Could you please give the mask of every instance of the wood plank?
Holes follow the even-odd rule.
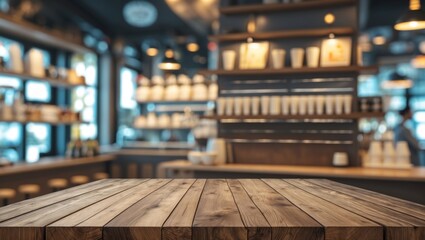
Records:
[[[309,1],[289,4],[285,3],[267,4],[244,4],[240,5],[223,7],[219,9],[220,13],[224,15],[246,14],[263,13],[278,12],[297,11],[302,10],[335,7],[351,5],[355,5],[356,1],[354,0],[322,0],[320,1]]]
[[[173,210],[190,187],[195,181],[194,179],[175,179],[138,202],[120,214],[104,227],[104,240],[114,239],[161,240],[161,228]]]
[[[201,195],[205,185],[206,181],[205,179],[200,179],[195,182],[187,192],[176,207],[167,220],[163,226],[162,231],[162,240],[173,240],[177,239],[186,240],[184,239],[191,240],[192,238],[192,225]]]
[[[329,119],[333,119],[337,120],[341,119],[346,120],[356,119],[375,118],[381,118],[385,116],[385,113],[378,112],[362,113],[358,112],[358,113],[345,114],[339,115],[249,115],[245,116],[237,115],[208,115],[202,116],[203,119],[224,120],[238,120],[242,121],[247,120],[256,120],[260,119],[271,120],[305,120],[320,119],[324,120]]]
[[[247,239],[247,233],[229,187],[225,179],[209,179],[206,183],[203,193],[202,193],[198,207],[193,224],[193,239],[203,239],[207,240],[224,239],[233,239],[238,240],[243,239]]]
[[[322,226],[318,223],[315,220],[299,209],[269,186],[260,180],[248,179],[241,179],[240,182],[252,200],[268,221],[272,228],[272,239],[299,240],[320,240],[324,239],[324,232]]]
[[[65,200],[102,188],[106,187],[112,184],[111,182],[104,180],[93,182],[83,185],[67,189],[62,191],[49,194],[45,195],[35,198],[29,200],[23,201],[0,208],[0,223],[5,221],[24,214],[33,211],[40,209],[53,204],[58,203]]]
[[[34,235],[39,232],[43,232],[43,235],[37,235],[38,238],[31,238],[36,240],[45,238],[44,234],[44,227],[68,215],[92,204],[125,190],[138,184],[138,181],[117,179],[118,180],[107,181],[113,184],[102,188],[69,199],[19,216],[1,223],[0,224],[0,236],[2,236],[2,240],[16,240],[16,236],[29,233]]]
[[[325,188],[303,180],[289,179],[285,181],[303,190],[352,212],[360,215],[384,226],[385,228],[385,240],[392,240],[406,239],[417,240],[421,240],[425,239],[425,221],[413,217],[390,209],[365,200],[364,199],[351,196],[338,192],[332,189]]]
[[[333,189],[333,190],[352,196],[356,197],[361,198],[368,201],[391,209],[400,212],[425,220],[425,206],[404,200],[371,191],[347,185],[331,181],[324,179],[319,179],[315,180],[307,180],[314,184]],[[417,194],[425,194],[424,192]]]
[[[261,212],[256,206],[244,189],[238,180],[234,179],[232,180],[227,180],[230,189],[233,195],[236,204],[238,208],[244,224],[248,231],[248,240],[268,240],[272,238],[270,225],[266,219]]]
[[[279,179],[264,179],[263,181],[302,210],[315,219],[322,225],[325,227],[325,240],[356,240],[360,239],[369,240],[373,240],[384,239],[383,227],[371,221],[337,206],[329,202],[317,197]]]
[[[88,240],[102,239],[102,228],[116,216],[134,204],[170,181],[171,180],[159,179],[152,179],[150,180],[139,180],[140,184],[127,190],[103,200],[99,202],[78,211],[49,225],[46,229],[46,239],[49,240],[75,239],[75,240],[83,238],[83,239]]]

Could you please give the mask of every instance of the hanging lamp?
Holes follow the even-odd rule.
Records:
[[[425,29],[425,13],[421,8],[420,0],[410,0],[409,10],[399,18],[399,19],[394,26],[395,29],[399,31],[409,31],[416,30]]]

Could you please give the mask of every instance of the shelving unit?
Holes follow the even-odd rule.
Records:
[[[29,120],[25,120],[9,119],[0,119],[0,122],[11,123],[19,123],[23,124],[34,123],[42,123],[57,126],[65,125],[82,124],[86,124],[86,122],[79,121],[67,122],[60,121],[56,122],[47,121],[41,120],[35,121]]]
[[[34,76],[24,73],[17,73],[10,71],[4,70],[0,70],[0,76],[5,76],[18,78],[22,80],[23,81],[30,81],[35,80],[41,82],[45,82],[51,85],[52,86],[68,88],[72,88],[80,86],[88,86],[85,84],[72,84],[63,80],[53,78],[45,77],[40,77]]]
[[[378,66],[348,66],[346,67],[326,67],[310,68],[306,67],[300,68],[290,68],[290,67],[279,69],[249,69],[243,70],[239,69],[233,70],[225,70],[221,69],[213,70],[202,70],[201,73],[207,75],[233,76],[241,76],[260,75],[264,76],[271,75],[307,75],[327,74],[346,73],[369,74],[374,74],[378,72]]]
[[[203,118],[207,119],[216,120],[238,120],[242,121],[247,120],[311,120],[318,119],[322,120],[327,119],[339,120],[337,119],[350,120],[354,119],[373,118],[382,118],[386,114],[379,112],[380,113],[374,112],[369,112],[365,113],[355,113],[339,115],[249,115],[245,116],[241,115],[235,116],[236,115],[230,116],[225,115],[221,116],[204,116]]]
[[[352,28],[325,28],[321,29],[313,29],[293,30],[277,31],[269,32],[239,33],[231,33],[215,35],[208,36],[211,41],[223,42],[232,41],[245,41],[249,38],[253,38],[255,40],[271,40],[278,39],[299,38],[322,37],[328,37],[330,33],[339,36],[347,36],[356,34],[356,31]]]
[[[223,7],[219,9],[220,13],[223,15],[231,15],[261,13],[283,12],[304,10],[313,9],[321,9],[330,7],[345,6],[354,4],[356,0],[322,0],[320,1],[309,1],[297,3],[289,3],[291,4],[286,3],[266,4],[255,4],[231,6]]]
[[[170,126],[168,127],[134,127],[134,129],[143,130],[190,130],[194,127],[174,127]]]
[[[377,73],[379,69],[375,66],[366,67],[357,65],[358,1],[352,0],[319,0],[296,3],[263,4],[223,6],[230,1],[223,1],[220,10],[220,33],[209,38],[219,43],[219,69],[201,71],[206,75],[217,75],[220,88],[220,97],[249,97],[266,95],[271,96],[352,95],[352,114],[340,115],[303,115],[205,116],[205,119],[218,120],[218,137],[225,138],[230,143],[231,155],[229,161],[234,163],[327,166],[332,166],[332,157],[335,152],[347,152],[352,166],[359,166],[357,134],[358,134],[358,120],[364,118],[382,118],[384,113],[359,113],[357,108],[357,88],[359,75]],[[277,48],[286,50],[286,67],[289,59],[289,49],[294,48],[320,47],[322,39],[328,39],[332,33],[336,38],[347,37],[352,39],[351,56],[351,65],[342,67],[295,68],[287,67],[280,69],[272,69],[269,62],[265,69],[244,69],[222,70],[222,52],[226,50],[240,51],[240,43],[246,43],[250,37],[255,41],[270,41],[270,49]],[[335,14],[335,22],[329,26],[322,18],[329,13]],[[252,33],[245,32],[249,21],[253,20],[257,23],[256,31]],[[311,15],[307,23],[298,13],[302,11]]]
[[[203,104],[214,101],[215,100],[184,100],[186,101],[178,100],[174,101],[170,100],[160,100],[156,101],[138,101],[138,104],[167,104],[165,105],[174,104],[186,105],[195,104]]]

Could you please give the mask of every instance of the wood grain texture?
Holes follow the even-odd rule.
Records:
[[[171,180],[139,180],[139,185],[138,185],[120,193],[105,199],[78,211],[49,225],[46,230],[46,239],[50,240],[73,239],[77,240],[84,236],[84,240],[98,239],[102,239],[102,228],[105,225],[117,215],[153,191],[170,181]]]
[[[238,209],[236,205],[229,187],[225,179],[208,179],[200,199],[200,200],[193,224],[193,239],[205,239],[209,240],[222,239],[233,239],[237,240],[242,239],[247,239],[247,232],[243,223]]]
[[[285,181],[305,191],[347,210],[360,215],[384,226],[385,226],[385,235],[387,240],[392,240],[407,239],[418,240],[425,239],[425,221],[419,219],[393,210],[367,201],[361,198],[358,198],[335,191],[332,189],[321,187],[304,180],[294,180],[290,179]]]
[[[241,179],[240,182],[252,200],[268,221],[272,228],[272,239],[299,240],[306,240],[304,239],[317,240],[323,240],[323,229],[321,225],[282,196],[269,186],[262,181],[251,179]]]
[[[151,240],[192,239],[200,240],[205,239],[268,240],[272,239],[295,240],[425,240],[425,221],[422,210],[424,206],[365,190],[325,180],[273,179],[173,179],[108,179],[26,201],[0,209],[7,216],[0,224],[0,240],[81,240],[125,239],[132,240],[147,239]]]
[[[397,211],[425,220],[425,206],[389,196],[371,191],[339,183],[331,181],[324,179],[318,180],[308,180],[308,181],[321,186],[333,189],[333,190],[338,191],[351,196],[358,197],[363,199],[374,203],[378,205],[393,209],[393,210]],[[418,194],[425,194],[424,192],[418,192]]]
[[[172,240],[177,239],[186,240],[184,239],[191,240],[192,238],[192,225],[193,221],[198,205],[199,200],[205,185],[206,181],[205,179],[201,180],[198,180],[194,183],[181,200],[169,217],[163,226],[162,233],[162,240]]]
[[[129,239],[152,240],[161,239],[161,228],[173,210],[190,187],[194,183],[194,179],[177,179],[172,181],[138,202],[120,214],[104,227],[104,239],[127,239],[128,235],[132,237]]]
[[[238,180],[234,179],[235,180],[227,180],[231,191],[242,218],[244,224],[248,231],[248,239],[257,240],[262,240],[271,239],[271,229],[270,225],[255,204],[251,199],[242,186]]]
[[[302,210],[312,217],[325,227],[325,240],[356,240],[360,239],[369,240],[383,239],[383,228],[379,225],[365,218],[337,206],[331,203],[293,186],[282,180],[276,179],[266,179],[262,180]]]
[[[36,232],[42,232],[43,234],[37,238],[34,236],[33,240],[43,239],[45,238],[44,233],[45,226],[72,213],[90,205],[127,189],[135,185],[138,182],[134,180],[114,180],[108,186],[84,194],[73,197],[61,202],[53,204],[43,208],[30,212],[0,223],[0,229],[7,229],[7,234],[0,231],[1,236],[5,236],[6,239],[12,239],[17,236],[22,232],[27,230],[29,228]]]

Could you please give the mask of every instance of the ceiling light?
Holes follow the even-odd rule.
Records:
[[[383,36],[377,36],[373,38],[373,43],[376,45],[384,45],[386,42],[386,38]]]
[[[420,3],[420,0],[410,0],[410,4],[409,9],[404,15],[402,15],[396,23],[394,27],[396,30],[401,31],[407,31],[425,29],[425,12],[422,11]]]
[[[414,57],[411,61],[411,65],[415,68],[424,69],[425,67],[425,55],[421,55]]]
[[[136,27],[146,27],[150,26],[155,23],[156,19],[157,21],[158,12],[156,8],[152,3],[145,1],[132,1],[130,2],[129,2],[124,6],[123,13],[124,18],[128,24],[129,24]]]
[[[164,57],[162,61],[159,65],[159,68],[162,70],[178,70],[182,67],[181,66],[174,57],[174,52],[171,48],[167,48],[167,49],[165,52]]]
[[[199,50],[199,46],[198,44],[194,42],[191,42],[186,45],[188,46],[186,46],[188,51],[191,52],[197,52]]]
[[[382,82],[381,87],[384,89],[407,89],[412,87],[413,85],[413,81],[405,76],[399,74],[395,72],[390,75],[389,80]]]
[[[331,13],[329,13],[325,15],[324,19],[325,23],[329,24],[333,24],[335,21],[335,15]]]
[[[157,48],[153,47],[150,47],[146,49],[146,54],[151,57],[153,57],[157,55],[159,51]]]

